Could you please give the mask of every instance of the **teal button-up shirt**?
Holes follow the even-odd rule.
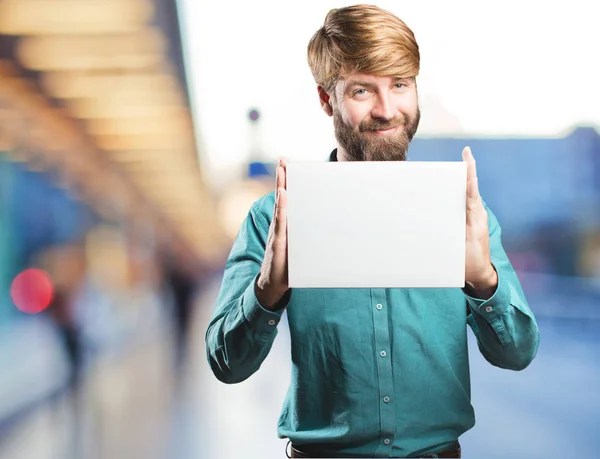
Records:
[[[480,352],[493,366],[520,371],[529,365],[538,350],[539,336],[537,324],[501,242],[501,229],[492,211],[488,208],[491,256],[500,281],[494,295],[486,301],[470,297],[464,289],[295,289],[289,291],[281,308],[273,313],[261,307],[255,295],[255,283],[261,267],[274,206],[274,192],[254,203],[237,236],[228,259],[217,304],[206,334],[208,361],[216,377],[224,383],[239,383],[258,371],[272,346],[282,314],[286,310],[291,340],[292,373],[290,385],[278,423],[279,438],[289,438],[295,446],[312,448],[334,457],[405,457],[438,451],[453,443],[475,423],[470,391],[470,379],[466,330],[468,324],[476,337]]]

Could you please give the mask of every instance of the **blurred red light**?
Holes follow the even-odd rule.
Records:
[[[52,280],[46,272],[42,270],[33,268],[25,270],[16,276],[12,283],[11,290],[11,297],[16,307],[21,311],[28,314],[36,314],[41,312],[49,306],[53,296],[53,285]]]

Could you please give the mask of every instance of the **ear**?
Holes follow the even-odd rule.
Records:
[[[333,114],[333,108],[331,99],[329,95],[322,86],[318,86],[318,91],[320,102],[322,108],[328,116],[332,116]]]

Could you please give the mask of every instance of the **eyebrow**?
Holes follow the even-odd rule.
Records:
[[[349,90],[355,86],[362,86],[366,88],[373,89],[377,87],[377,85],[373,83],[365,81],[357,80],[353,81],[350,81],[348,85],[346,86],[346,90]],[[397,77],[399,78],[394,78],[394,84],[398,83],[399,82],[407,82],[407,83],[411,81],[411,77]]]
[[[376,84],[364,81],[356,80],[358,81],[351,81],[346,87],[346,91],[350,90],[356,86],[361,86],[367,88],[372,89],[376,88]]]

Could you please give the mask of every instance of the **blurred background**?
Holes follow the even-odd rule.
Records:
[[[344,4],[313,0],[291,5],[264,0],[234,3],[187,0],[0,0],[0,459],[115,458],[285,457],[285,441],[276,438],[277,418],[290,377],[289,337],[284,316],[273,349],[259,372],[243,383],[229,386],[217,382],[206,364],[204,336],[232,241],[252,202],[273,188],[273,167],[277,159],[324,161],[335,146],[331,120],[320,111],[316,89],[306,63],[306,45],[330,9]],[[600,447],[600,91],[596,52],[600,32],[588,1],[572,0],[568,5],[530,0],[508,0],[497,6],[468,0],[377,3],[402,17],[415,33],[421,49],[422,67],[419,83],[422,125],[408,152],[411,160],[459,160],[463,146],[470,145],[478,162],[481,193],[502,224],[504,245],[521,279],[541,329],[541,345],[535,362],[518,374],[490,366],[478,352],[469,330],[476,426],[461,439],[464,457],[549,457],[592,456]]]

